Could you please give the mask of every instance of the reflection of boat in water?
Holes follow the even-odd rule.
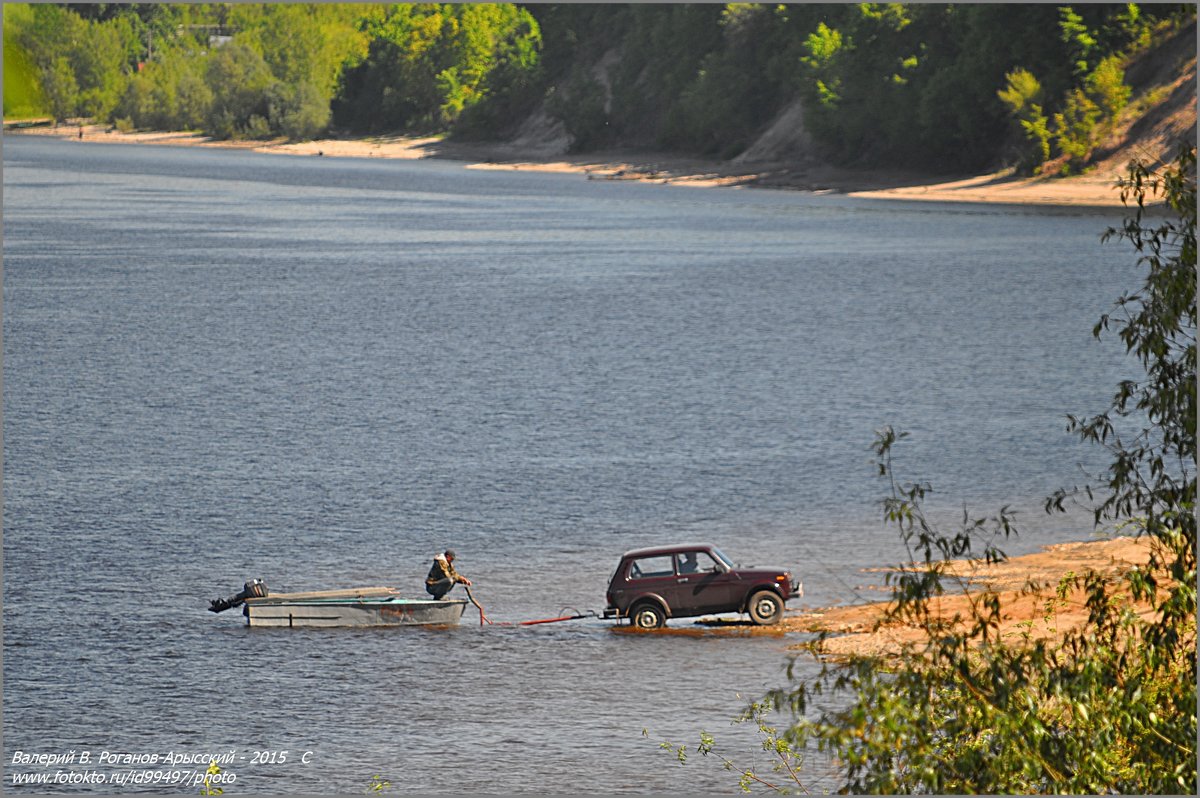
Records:
[[[283,627],[406,626],[411,625],[458,625],[468,601],[461,599],[427,599],[402,597],[396,589],[385,587],[270,594],[260,579],[246,583],[244,591],[229,599],[214,599],[209,609],[216,613],[242,604],[248,626]]]

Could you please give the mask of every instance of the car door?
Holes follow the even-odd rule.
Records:
[[[661,597],[667,604],[669,614],[675,616],[688,614],[686,610],[681,608],[681,603],[686,605],[686,601],[681,601],[681,592],[676,575],[672,556],[667,554],[635,558],[630,564],[626,575],[628,594],[627,612],[640,597],[652,595]]]
[[[729,575],[708,552],[702,549],[676,553],[676,585],[679,591],[679,603],[688,607],[689,614],[719,613],[738,610],[737,606],[731,606],[734,592]]]

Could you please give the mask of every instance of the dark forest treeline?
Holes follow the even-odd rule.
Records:
[[[563,125],[576,151],[616,146],[653,147],[727,159],[742,153],[783,110],[801,102],[808,136],[835,162],[963,169],[992,165],[1001,160],[1033,166],[1053,159],[1080,164],[1130,100],[1123,70],[1128,60],[1195,18],[1195,5],[1051,5],[465,4],[103,4],[5,5],[5,115],[45,113],[59,120],[83,116],[129,128],[196,129],[220,138],[313,137],[326,133],[439,132],[470,138],[504,138],[539,109]]]

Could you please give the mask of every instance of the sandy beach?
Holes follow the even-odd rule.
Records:
[[[984,590],[998,593],[1003,615],[998,634],[1011,643],[1027,636],[1033,640],[1053,638],[1082,627],[1088,619],[1086,596],[1081,588],[1071,588],[1059,599],[1056,592],[1062,579],[1095,571],[1115,585],[1121,576],[1135,567],[1144,567],[1152,552],[1149,538],[1118,537],[1114,539],[1052,545],[1037,553],[1015,557],[992,566],[981,562],[956,562],[950,572],[953,577],[945,579],[946,594],[930,603],[935,616],[945,619],[968,615],[970,603]],[[793,614],[784,619],[784,627],[789,631],[831,634],[821,645],[821,654],[834,657],[853,655],[887,655],[899,651],[904,644],[921,640],[920,628],[896,624],[875,628],[888,603],[874,602]],[[1146,606],[1134,608],[1143,618],[1149,618],[1153,610]]]
[[[575,155],[528,153],[506,144],[452,142],[430,137],[379,136],[299,142],[273,141],[218,141],[192,132],[120,132],[103,125],[63,125],[54,128],[48,126],[6,130],[5,135],[44,135],[76,141],[235,148],[300,157],[334,157],[404,159],[438,158],[459,161],[474,169],[537,171],[576,174],[591,180],[629,180],[696,187],[772,188],[880,199],[1081,207],[1122,207],[1116,184],[1122,169],[1110,162],[1083,176],[1064,178],[1020,178],[1007,171],[983,175],[942,178],[898,172],[857,171],[810,164],[716,162],[655,153],[606,152]]]

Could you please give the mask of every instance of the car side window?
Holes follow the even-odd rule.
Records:
[[[701,551],[679,553],[676,557],[679,574],[704,573],[712,573],[718,570],[717,563],[707,552]]]
[[[635,579],[670,576],[674,574],[671,555],[662,555],[637,559],[631,565],[629,571],[629,579]]]

